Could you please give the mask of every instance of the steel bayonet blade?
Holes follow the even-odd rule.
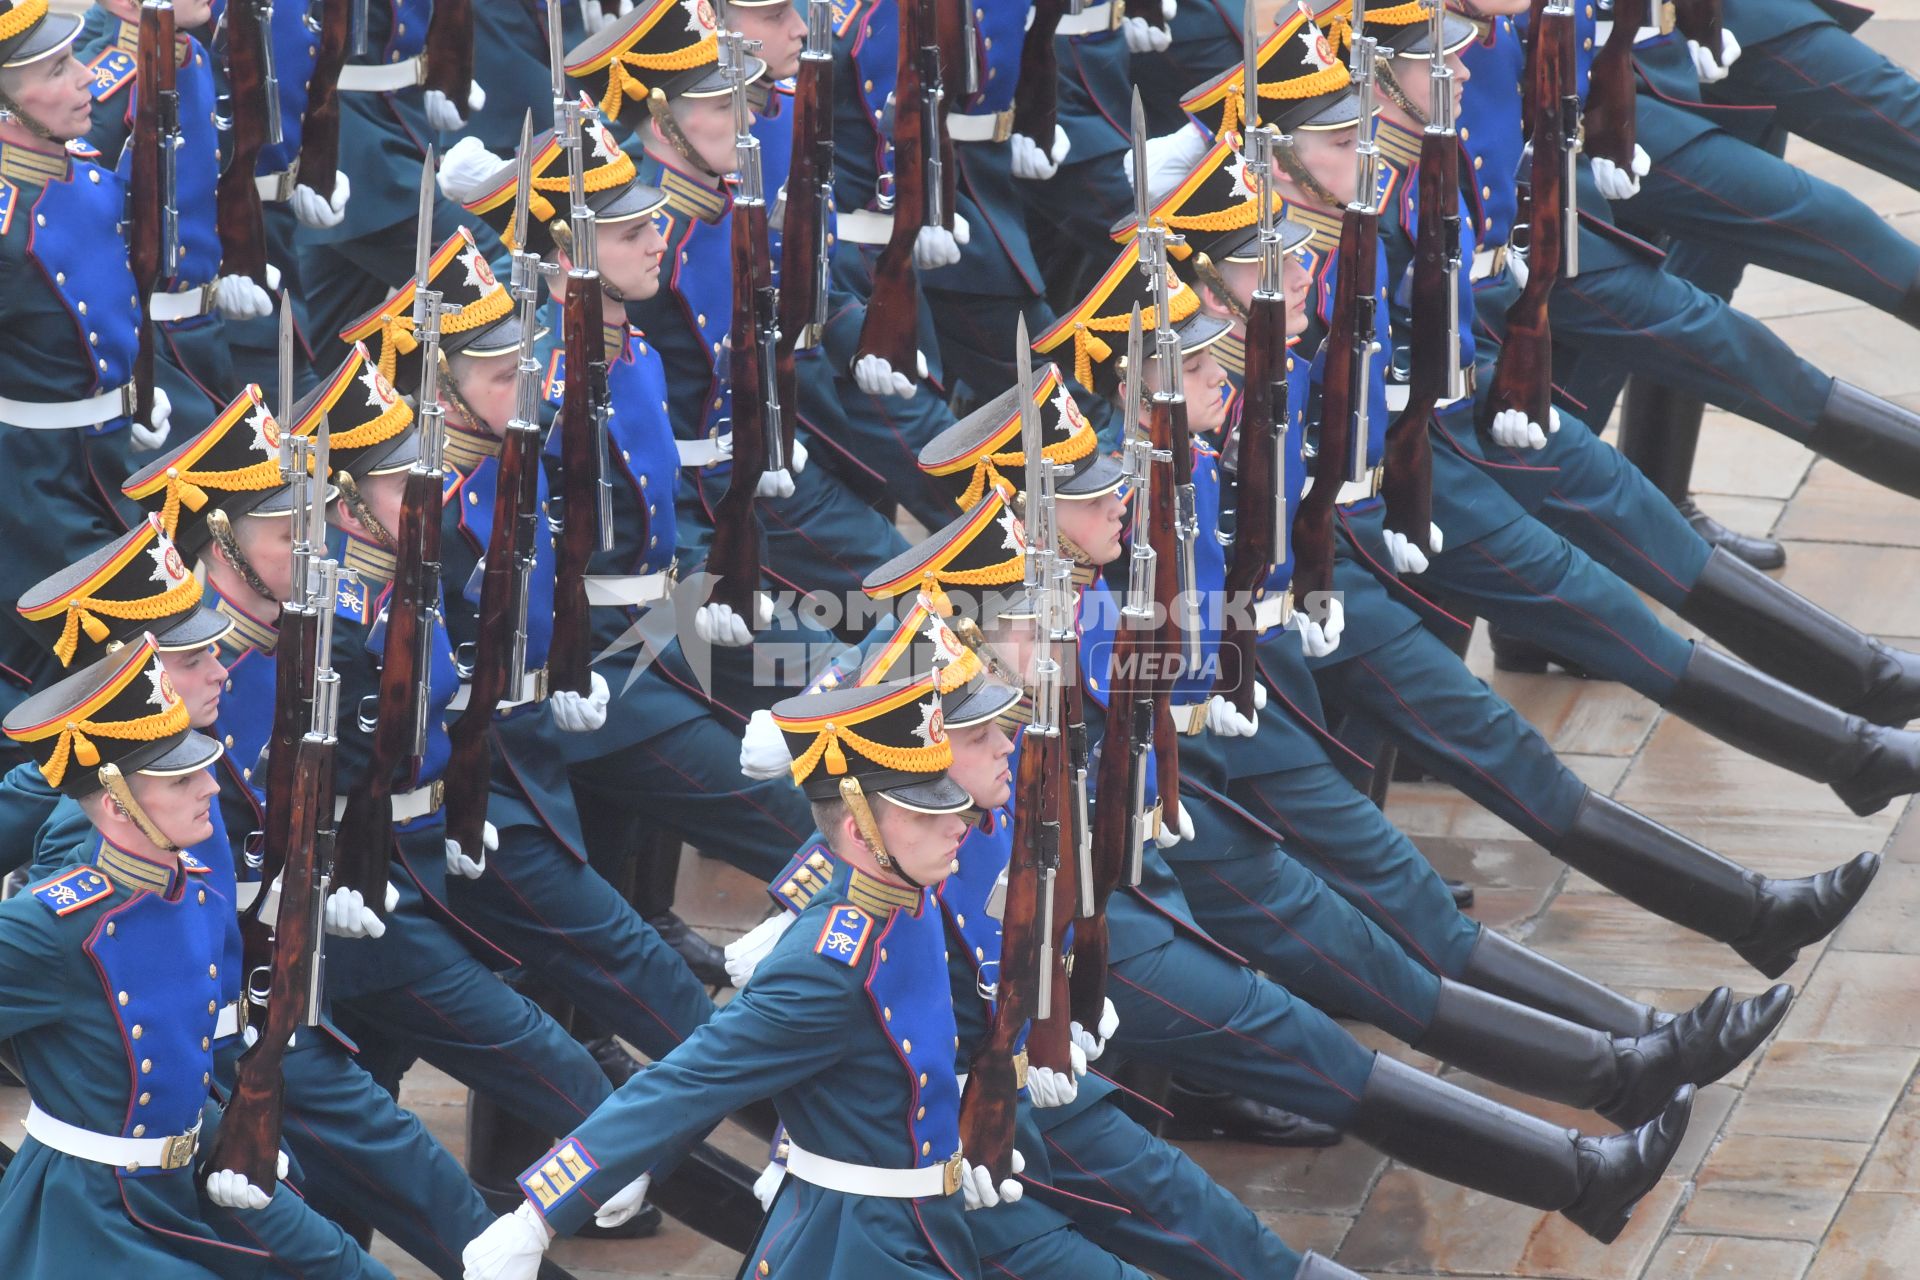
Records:
[[[1151,206],[1150,179],[1147,167],[1147,133],[1144,108],[1139,89],[1135,85],[1132,96],[1131,116],[1136,214],[1138,227],[1143,230],[1148,226]]]
[[[1256,31],[1258,0],[1247,0],[1243,16],[1242,84],[1243,95],[1242,114],[1243,130],[1250,130],[1257,127],[1260,119],[1258,103],[1258,63],[1261,40]]]
[[[1024,314],[1017,314],[1015,366],[1022,447],[1025,457],[1026,506],[1024,513],[1030,533],[1039,515],[1038,504],[1042,488],[1041,468],[1047,465],[1041,455],[1040,424],[1033,410],[1033,383],[1027,327]]]
[[[433,203],[437,157],[435,147],[429,144],[423,165],[419,194],[416,233],[414,282],[416,291],[416,313],[420,304],[419,296],[428,286],[430,275],[433,227]]]
[[[283,288],[279,295],[279,316],[277,340],[277,398],[274,409],[283,431],[291,431],[293,427],[294,396],[293,389],[293,319],[288,291]]]
[[[1138,418],[1142,401],[1143,382],[1144,340],[1140,306],[1135,302],[1130,312],[1124,380],[1125,384],[1123,431],[1132,431]]]
[[[567,98],[564,58],[564,40],[561,7],[558,3],[547,3],[547,32],[548,56],[552,95],[556,105]]]
[[[516,252],[525,253],[529,228],[532,172],[532,149],[533,128],[532,111],[528,110],[523,119],[523,128],[516,158],[516,195],[511,227],[511,247]]]

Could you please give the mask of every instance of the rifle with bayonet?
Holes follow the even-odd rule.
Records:
[[[564,246],[573,264],[566,276],[563,331],[567,376],[555,428],[560,434],[562,524],[556,540],[555,614],[548,663],[550,689],[584,694],[590,690],[591,623],[586,582],[595,552],[613,550],[611,487],[607,478],[608,364],[603,288],[597,266],[597,223],[584,193],[584,107],[569,89],[565,74],[560,4],[548,5],[549,58],[555,130],[567,153],[570,211]]]
[[[144,0],[140,15],[135,115],[131,140],[129,261],[136,287],[140,332],[134,373],[135,401],[132,420],[151,427],[155,389],[155,322],[149,319],[150,298],[177,270],[180,247],[177,201],[176,164],[180,135],[174,12],[170,0]]]
[[[472,0],[433,0],[432,14],[425,37],[424,88],[443,93],[463,117],[467,116],[474,73],[474,36]]]
[[[732,467],[728,486],[715,507],[715,530],[708,558],[708,571],[717,576],[711,599],[726,605],[751,628],[756,622],[755,602],[760,576],[760,529],[754,506],[762,475],[786,467],[784,435],[776,372],[776,303],[768,244],[767,217],[758,139],[751,132],[751,108],[746,97],[748,49],[757,44],[730,30],[721,35],[721,55],[730,83],[734,115],[737,180],[731,214],[732,316],[729,338],[729,371],[732,406]]]
[[[1424,549],[1431,545],[1431,449],[1429,428],[1438,405],[1464,394],[1459,335],[1461,220],[1459,212],[1459,143],[1454,119],[1453,74],[1443,51],[1444,0],[1430,0],[1429,41],[1432,50],[1430,102],[1418,165],[1417,189],[1418,209],[1411,291],[1411,355],[1408,404],[1386,434],[1384,465],[1385,528],[1404,534],[1413,546]]]
[[[259,191],[255,179],[260,154],[268,146],[281,142],[280,106],[273,60],[271,5],[261,0],[231,0],[224,15],[225,47],[228,87],[229,155],[216,187],[216,226],[221,246],[221,272],[230,275],[245,275],[264,288],[268,288],[266,235]]]
[[[1321,413],[1312,487],[1299,504],[1294,520],[1295,590],[1301,600],[1332,590],[1333,554],[1332,515],[1341,484],[1367,474],[1370,368],[1374,347],[1378,265],[1378,155],[1373,135],[1374,39],[1363,36],[1364,5],[1356,0],[1353,15],[1351,65],[1360,105],[1356,195],[1343,211],[1333,306],[1324,342]]]
[[[409,787],[417,777],[427,745],[431,657],[440,600],[440,548],[443,477],[444,416],[438,391],[443,294],[432,286],[431,269],[435,153],[430,146],[423,169],[416,234],[413,317],[422,370],[417,396],[418,455],[406,474],[396,542],[396,566],[388,601],[380,677],[373,716],[362,706],[359,725],[373,736],[368,770],[350,794],[342,826],[340,885],[360,892],[369,910],[384,911],[393,836],[391,796],[397,783]]]
[[[1061,850],[1065,739],[1062,730],[1060,664],[1054,649],[1053,612],[1045,600],[1052,583],[1058,544],[1048,526],[1052,514],[1043,501],[1052,495],[1050,464],[1041,459],[1039,422],[1032,405],[1030,355],[1023,316],[1018,322],[1016,368],[1021,371],[1022,438],[1027,460],[1027,497],[1023,515],[1027,544],[1023,586],[1035,613],[1032,664],[1034,678],[1031,721],[1022,729],[1014,793],[1014,827],[1001,929],[1002,943],[990,1030],[972,1060],[960,1112],[961,1142],[971,1164],[990,1170],[995,1186],[1010,1176],[1018,1086],[1014,1056],[1023,1036],[1050,1012],[1055,961],[1054,926]],[[1069,1053],[1043,1064],[1071,1071]]]
[[[796,350],[818,346],[827,319],[830,255],[827,230],[834,178],[832,12],[830,0],[807,0],[808,33],[795,80],[792,153],[783,202],[776,369],[783,424],[782,456],[791,457],[798,416]]]
[[[1274,564],[1286,558],[1287,497],[1282,491],[1282,444],[1290,423],[1287,384],[1287,341],[1282,246],[1272,175],[1276,149],[1292,145],[1279,131],[1260,124],[1257,96],[1258,47],[1252,2],[1248,2],[1243,38],[1243,149],[1245,171],[1254,174],[1261,270],[1250,302],[1245,330],[1246,354],[1243,409],[1234,440],[1231,489],[1232,537],[1224,582],[1227,602],[1221,639],[1222,661],[1214,692],[1231,699],[1241,715],[1254,718],[1259,628],[1251,615],[1252,599],[1272,574]],[[1231,663],[1224,658],[1228,650],[1237,656]]]
[[[334,815],[334,764],[340,676],[332,668],[333,599],[341,578],[340,566],[330,559],[312,560],[310,545],[304,563],[295,563],[295,585],[315,615],[308,649],[288,649],[288,632],[281,631],[278,650],[282,664],[308,667],[312,673],[308,726],[291,758],[291,792],[269,796],[270,822],[275,804],[281,805],[289,839],[285,859],[257,901],[251,924],[260,927],[259,913],[273,897],[271,957],[263,964],[246,953],[243,1005],[259,1035],[238,1060],[235,1084],[203,1171],[233,1170],[270,1196],[277,1187],[283,1092],[283,1061],[297,1030],[319,1023],[324,976],[324,904],[330,889],[329,870],[338,855]],[[323,527],[327,491],[325,425],[313,440],[297,440],[291,453],[297,500],[307,502],[304,518],[309,530]],[[301,482],[311,464],[320,470],[310,486]]]
[[[449,726],[450,754],[443,778],[447,837],[477,863],[484,860],[483,838],[492,765],[491,728],[497,705],[522,684],[526,669],[529,596],[536,546],[543,430],[539,414],[539,363],[534,354],[541,271],[540,256],[527,250],[532,154],[531,114],[525,119],[518,157],[517,197],[512,219],[511,291],[521,328],[515,387],[515,406],[498,459],[489,536],[482,566],[477,635],[471,672],[463,672],[469,687],[467,705]]]
[[[894,97],[893,164],[894,197],[891,235],[874,265],[872,290],[858,345],[859,355],[873,354],[887,361],[896,372],[916,371],[919,291],[914,249],[923,231],[948,225],[945,160],[941,61],[934,0],[900,0],[898,72]]]
[[[1613,0],[1613,28],[1591,63],[1584,121],[1584,151],[1609,160],[1631,173],[1637,135],[1635,107],[1637,91],[1632,49],[1648,12],[1648,0]]]
[[[1529,279],[1506,312],[1504,332],[1492,384],[1482,411],[1482,428],[1490,426],[1494,414],[1510,409],[1522,411],[1528,419],[1544,428],[1552,421],[1552,339],[1548,313],[1550,296],[1561,275],[1567,235],[1578,231],[1564,223],[1570,174],[1561,158],[1570,142],[1563,133],[1568,122],[1563,102],[1574,82],[1572,5],[1549,1],[1537,9],[1531,27],[1527,59],[1528,101],[1532,106]]]
[[[301,147],[296,163],[298,179],[325,199],[331,199],[337,175],[340,131],[339,77],[347,59],[353,20],[353,0],[322,0],[319,22],[319,42],[307,87],[307,104],[302,118]]]
[[[1120,417],[1125,425],[1124,486],[1132,502],[1128,582],[1107,670],[1109,697],[1106,728],[1097,760],[1089,842],[1091,855],[1090,906],[1075,927],[1072,999],[1076,1020],[1089,1029],[1099,1025],[1105,1006],[1109,933],[1106,915],[1110,895],[1123,884],[1137,885],[1142,877],[1145,842],[1150,836],[1146,797],[1149,752],[1155,731],[1156,701],[1146,673],[1157,630],[1155,619],[1158,560],[1149,531],[1154,465],[1152,443],[1140,426],[1144,387],[1144,342],[1138,306],[1131,313]]]
[[[1050,155],[1054,145],[1057,123],[1059,74],[1055,38],[1060,21],[1068,12],[1080,10],[1080,0],[1036,0],[1022,46],[1019,75],[1014,94],[1013,131],[1027,137],[1045,154]]]

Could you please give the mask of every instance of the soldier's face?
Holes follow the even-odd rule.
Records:
[[[732,4],[727,7],[726,20],[731,28],[760,43],[754,54],[769,65],[764,80],[781,80],[795,75],[799,68],[799,59],[806,40],[806,22],[794,6],[786,2],[751,6]]]
[[[359,482],[360,490],[375,518],[391,533],[399,530],[405,485],[405,472],[396,472],[390,474],[370,476]]]
[[[1120,557],[1125,504],[1117,491],[1086,499],[1062,499],[1056,503],[1056,517],[1061,535],[1085,552],[1093,565],[1105,565]]]
[[[512,352],[495,356],[467,357],[459,362],[456,388],[460,397],[479,420],[479,424],[497,438],[503,438],[515,407],[515,390],[518,356]],[[458,421],[459,409],[455,407],[450,410]]]
[[[261,580],[273,592],[275,600],[284,601],[290,598],[292,579],[292,523],[289,518],[245,516],[238,521],[235,531],[236,540],[244,556]]]
[[[715,175],[730,173],[735,164],[733,121],[729,99],[725,95],[705,98],[684,98],[676,100],[673,105],[674,114],[697,160]]]
[[[964,788],[977,807],[991,808],[1006,804],[1011,795],[1011,771],[1009,762],[1013,749],[1013,741],[995,721],[949,729],[948,736],[953,752],[953,762],[948,771],[950,777]]]
[[[1355,154],[1358,142],[1358,130],[1352,127],[1329,130],[1300,130],[1294,136],[1294,154],[1307,172],[1342,204],[1352,202],[1356,189]],[[1315,207],[1323,207],[1322,198],[1296,184],[1283,168],[1276,165],[1275,176],[1282,193],[1289,199]]]
[[[27,66],[6,70],[0,77],[0,85],[24,113],[61,141],[84,137],[91,127],[92,73],[67,50]]]
[[[175,777],[158,777],[137,773],[130,776],[129,783],[134,798],[152,822],[177,848],[188,848],[210,838],[214,832],[209,812],[219,786],[210,770],[203,769]]]
[[[188,709],[192,728],[205,730],[215,723],[225,682],[225,669],[218,657],[216,647],[208,647],[187,651],[161,651],[159,657],[173,685]]]
[[[599,256],[598,267],[606,283],[625,301],[641,301],[655,296],[659,290],[662,259],[666,250],[666,241],[655,218],[640,218],[624,222],[600,225],[597,242]]]
[[[932,886],[943,882],[952,872],[954,855],[967,829],[966,818],[960,814],[927,814],[887,802],[882,797],[871,806],[877,826],[888,853],[914,882],[922,886]]]
[[[1431,71],[1433,65],[1431,59],[1395,58],[1391,64],[1393,73],[1408,99],[1422,111],[1428,110],[1431,98]],[[1464,87],[1472,75],[1457,53],[1446,57],[1446,63],[1453,73],[1452,87],[1452,104],[1456,117],[1460,109]],[[1385,116],[1404,126],[1423,127],[1423,122],[1416,121],[1389,98],[1384,96],[1380,99]]]
[[[1227,400],[1230,384],[1225,372],[1209,347],[1182,358],[1183,393],[1187,401],[1190,430],[1200,433],[1215,433],[1225,425]]]
[[[1286,320],[1286,333],[1289,338],[1299,337],[1305,332],[1308,322],[1308,312],[1312,291],[1312,278],[1304,261],[1299,256],[1289,255],[1283,264],[1283,283],[1287,305]]]

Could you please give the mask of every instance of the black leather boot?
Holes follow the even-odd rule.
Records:
[[[1635,1130],[1608,1137],[1588,1137],[1476,1095],[1378,1054],[1349,1132],[1392,1158],[1465,1187],[1536,1208],[1557,1211],[1602,1243],[1611,1243],[1624,1228],[1637,1202],[1656,1184],[1678,1148],[1690,1116],[1694,1089],[1683,1085],[1656,1117]]]
[[[1559,655],[1529,639],[1489,624],[1488,631],[1496,670],[1524,674],[1544,674],[1555,667],[1568,676],[1583,679],[1594,678],[1590,672],[1578,663]]]
[[[1788,880],[1770,878],[1747,869],[1624,806],[1590,791],[1583,799],[1570,826],[1551,850],[1555,856],[1623,897],[1668,920],[1725,943],[1764,975],[1775,979],[1794,964],[1800,948],[1822,938],[1839,925],[1864,894],[1880,867],[1880,855],[1864,852],[1851,861],[1817,875]]]
[[[1754,756],[1830,786],[1856,815],[1874,814],[1895,799],[1920,791],[1920,734],[1868,723],[1702,644],[1696,644],[1665,708]]]
[[[1638,1037],[1672,1022],[1675,1016],[1626,997],[1491,930],[1484,928],[1460,975],[1459,981],[1618,1037]],[[1718,1034],[1718,1049],[1737,1063],[1757,1049],[1784,1018],[1794,992],[1782,983],[1763,994],[1734,1004]]]
[[[1920,414],[1835,378],[1820,417],[1803,443],[1810,449],[1875,482],[1909,496],[1920,497]]]
[[[1727,988],[1718,989],[1696,1009],[1638,1037],[1615,1037],[1450,980],[1444,980],[1429,1030],[1414,1047],[1449,1064],[1531,1095],[1595,1111],[1623,1129],[1635,1127],[1663,1111],[1674,1090],[1683,1084],[1709,1084],[1739,1064],[1717,1042],[1733,1003]]]
[[[1920,716],[1920,656],[1888,646],[1721,549],[1713,552],[1678,613],[1746,662],[1812,696],[1881,726],[1899,727]]]
[[[1700,509],[1691,496],[1685,496],[1674,504],[1697,534],[1710,545],[1735,557],[1758,570],[1774,570],[1784,567],[1787,559],[1786,549],[1780,541],[1769,537],[1747,534],[1731,529]]]
[[[684,959],[699,981],[710,987],[726,987],[729,982],[723,950],[695,930],[673,912],[666,912],[646,918],[646,923],[655,929],[666,943]]]
[[[1181,1082],[1176,1079],[1170,1082],[1165,1104],[1172,1116],[1163,1127],[1162,1136],[1171,1139],[1226,1139],[1286,1148],[1320,1148],[1339,1144],[1340,1130],[1274,1106],[1224,1091]]]

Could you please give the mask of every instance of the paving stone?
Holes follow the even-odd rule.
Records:
[[[1849,916],[1835,936],[1834,946],[1850,951],[1920,953],[1920,862],[1894,860],[1890,849],[1887,858],[1868,894]]]
[[[1813,1255],[1813,1247],[1803,1243],[1675,1234],[1663,1242],[1646,1270],[1642,1280],[1800,1280]]]
[[[1729,1133],[1762,1136],[1817,1138],[1869,1142],[1879,1133],[1890,1111],[1905,1093],[1920,1053],[1906,1048],[1795,1041],[1774,1045],[1749,1079],[1729,1127]]]
[[[1786,508],[1774,532],[1790,540],[1909,547],[1920,546],[1920,501],[1878,484],[1824,458],[1815,463],[1799,493]],[[1851,597],[1843,603],[1849,610],[1859,604]]]
[[[1908,1280],[1914,1273],[1914,1259],[1920,1256],[1920,1195],[1909,1193],[1867,1192],[1855,1192],[1834,1222],[1805,1280]]]
[[[1920,1046],[1920,1002],[1913,998],[1920,985],[1920,956],[1835,951],[1827,955],[1796,1001],[1781,1031],[1782,1040],[1831,1041],[1835,1043]]]
[[[1866,1144],[1807,1139],[1732,1135],[1716,1146],[1695,1178],[1696,1190],[1680,1221],[1688,1231],[1780,1239],[1819,1241],[1869,1150]]]
[[[1244,1204],[1260,1213],[1300,1213],[1350,1217],[1361,1209],[1371,1186],[1387,1159],[1364,1144],[1348,1139],[1333,1147],[1313,1150],[1287,1150],[1237,1142],[1184,1142],[1177,1144],[1218,1182],[1233,1189]]]

